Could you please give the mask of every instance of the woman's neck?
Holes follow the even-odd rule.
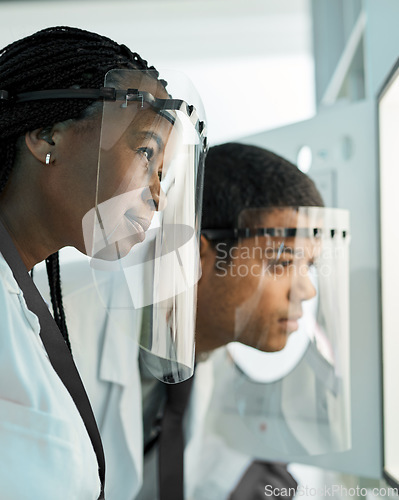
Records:
[[[43,210],[42,201],[34,198],[34,191],[32,188],[28,189],[24,189],[24,185],[19,184],[17,190],[16,183],[11,181],[2,194],[0,196],[0,220],[3,224],[10,235],[27,270],[31,270],[33,266],[47,258],[52,253],[56,252],[60,247],[55,242],[53,236],[46,223],[46,218],[42,216]]]

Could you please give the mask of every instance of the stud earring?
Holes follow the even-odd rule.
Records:
[[[51,153],[47,153],[45,161],[46,165],[49,165],[50,163]]]

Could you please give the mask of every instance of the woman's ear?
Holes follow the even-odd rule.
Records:
[[[36,129],[32,131],[28,131],[25,135],[25,142],[27,147],[31,153],[39,162],[44,164],[49,163],[49,159],[53,153],[55,144],[53,137],[54,133],[52,127],[42,128]],[[54,158],[51,160],[54,161]]]
[[[214,247],[211,243],[205,236],[201,234],[200,241],[200,256],[202,273],[202,277],[207,276],[211,273],[213,273],[214,268],[215,264],[216,255],[216,251]]]
[[[208,239],[207,240],[203,234],[201,234],[200,239],[200,254],[201,262],[203,258],[206,258],[206,254],[209,252],[211,245]]]

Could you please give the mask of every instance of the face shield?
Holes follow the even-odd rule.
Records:
[[[234,236],[239,241],[231,250],[223,267],[229,272],[229,290],[240,290],[241,294],[237,295],[232,322],[236,341],[214,355],[215,389],[211,405],[210,417],[214,430],[223,436],[231,446],[260,459],[292,460],[305,456],[345,450],[350,447],[349,308],[348,260],[349,226],[349,214],[343,210],[314,207],[249,209],[241,213]],[[220,229],[214,231],[214,239],[222,236]]]
[[[101,301],[108,312],[108,320],[120,331],[138,340],[150,371],[161,380],[172,383],[187,379],[193,374],[196,285],[199,278],[198,232],[201,206],[203,163],[206,146],[204,122],[199,119],[201,104],[195,90],[181,74],[168,75],[167,90],[151,71],[113,70],[106,75],[105,88],[114,90],[115,99],[104,101],[97,175],[95,206],[85,214],[82,224],[87,254],[91,257],[91,266]]]

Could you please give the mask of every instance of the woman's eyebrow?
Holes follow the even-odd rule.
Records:
[[[149,130],[147,131],[141,131],[137,134],[140,136],[144,139],[148,140],[153,139],[155,140],[160,151],[164,150],[165,148],[165,144],[161,136],[154,132],[154,131]]]
[[[304,247],[293,244],[289,245],[284,243],[282,243],[277,247],[273,247],[271,248],[271,252],[278,255],[279,257],[282,253],[283,254],[287,253],[293,256],[298,256],[298,255],[302,256],[305,252]]]

